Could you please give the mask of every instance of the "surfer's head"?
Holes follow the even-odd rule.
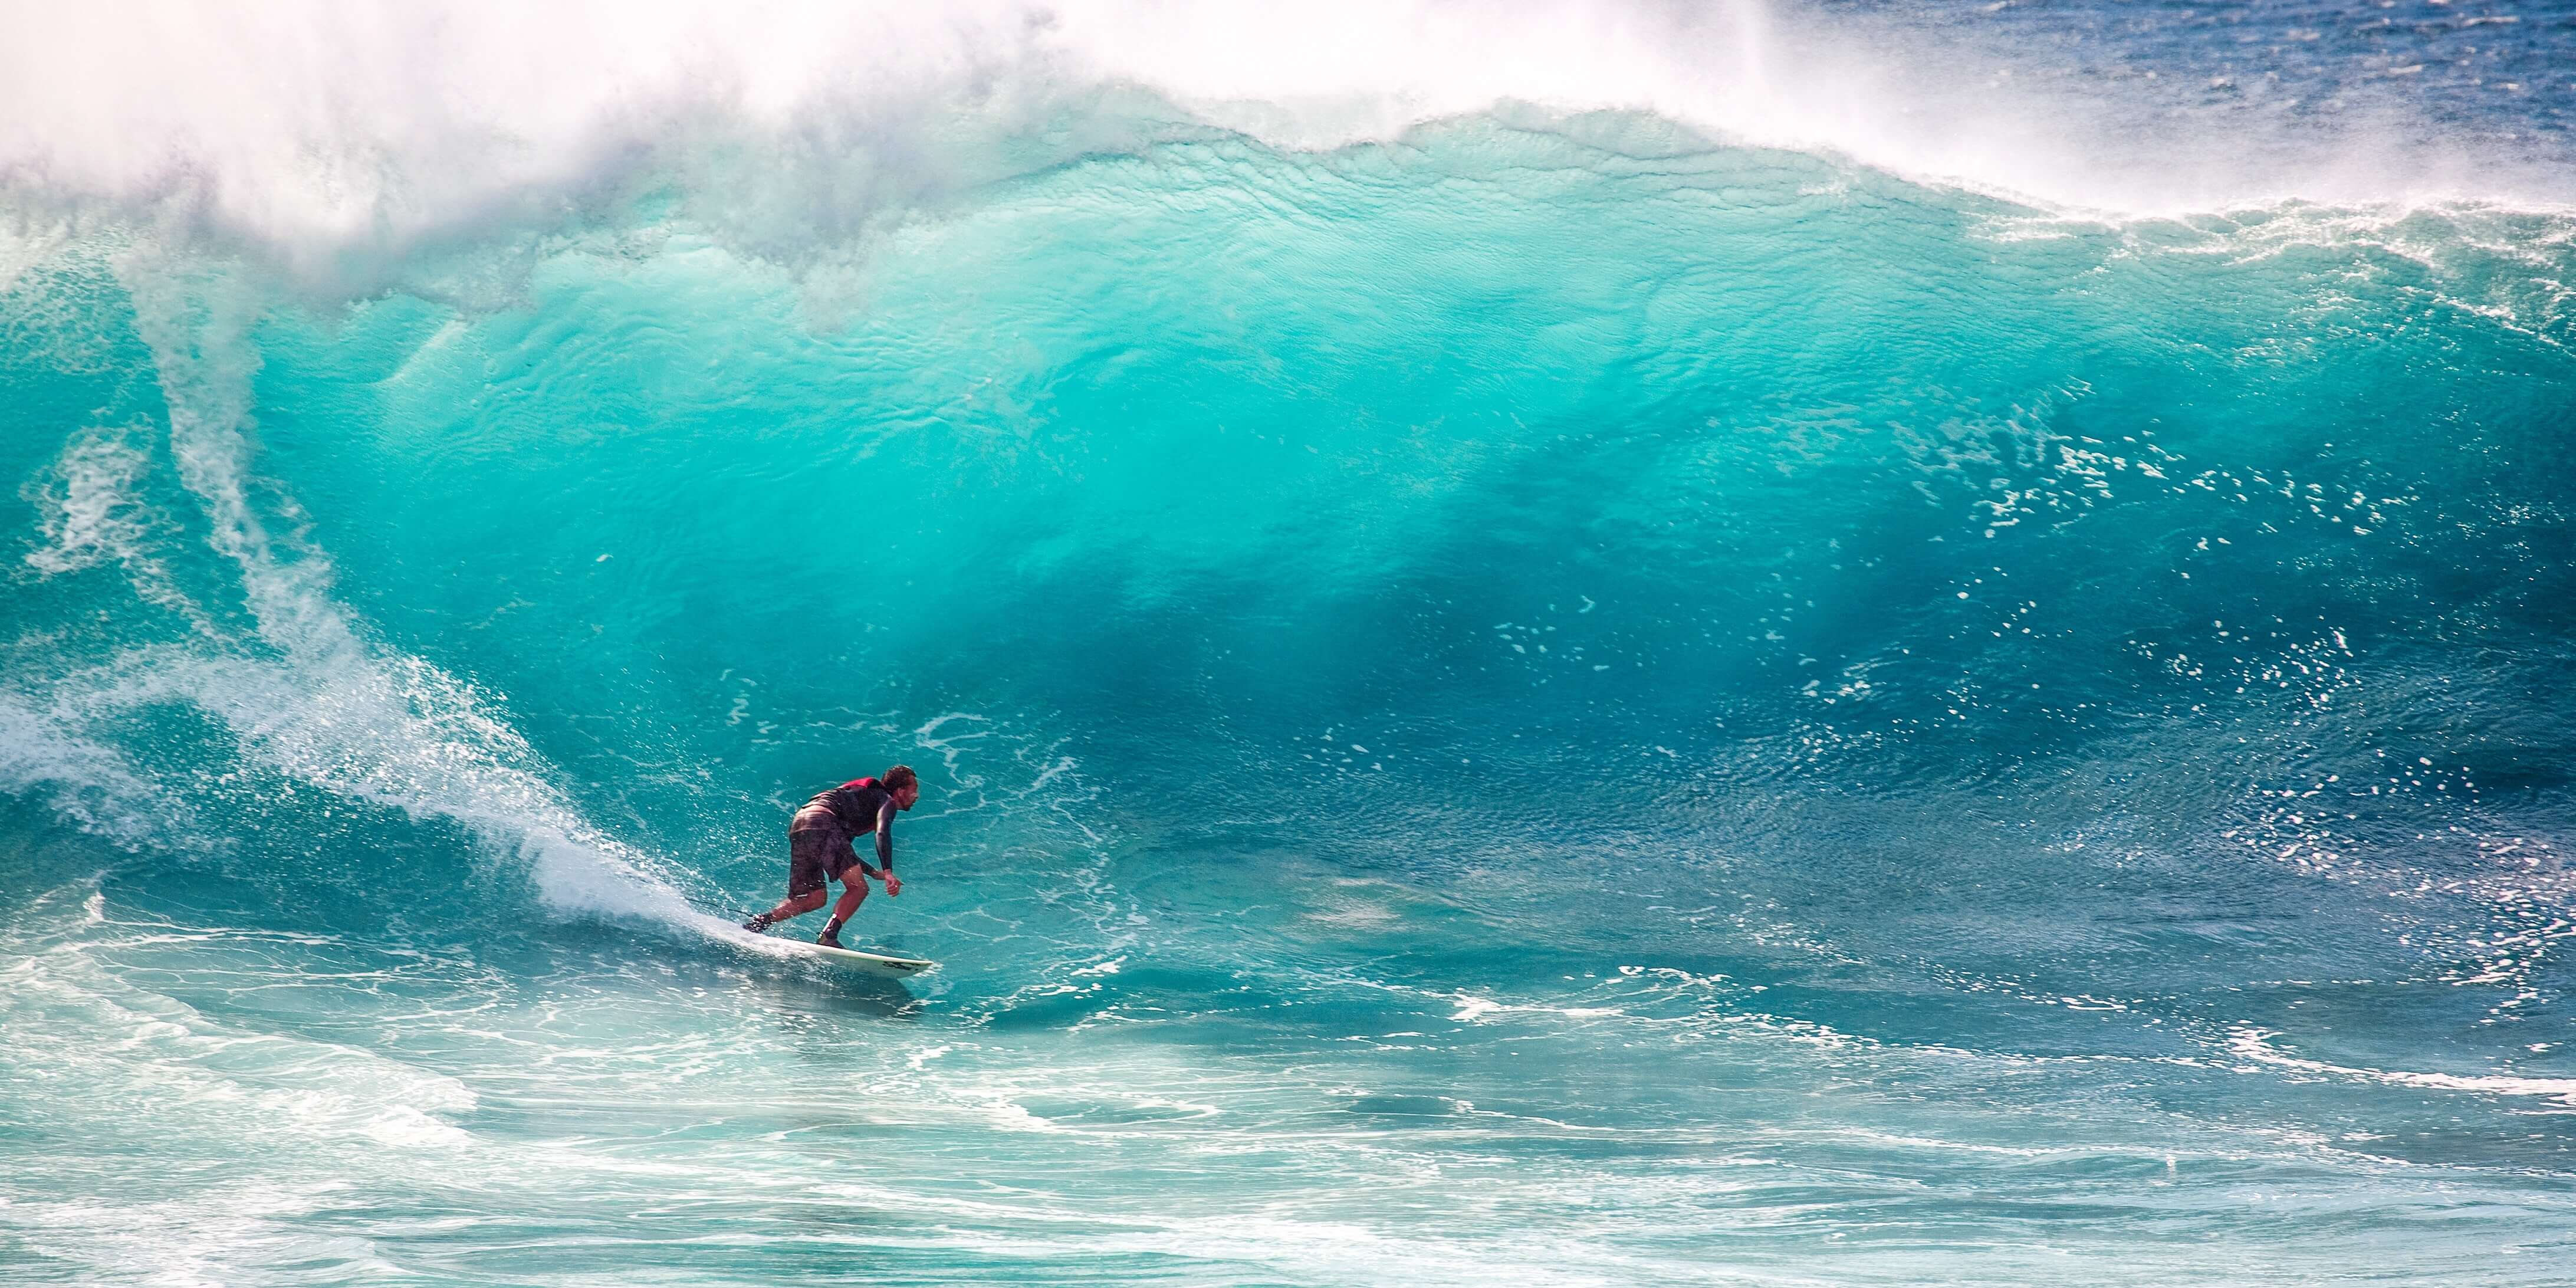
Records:
[[[888,769],[881,777],[880,782],[892,794],[899,809],[907,810],[915,804],[919,797],[920,790],[916,773],[909,766],[898,764]]]

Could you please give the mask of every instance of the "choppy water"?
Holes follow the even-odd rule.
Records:
[[[0,1271],[23,1282],[492,1284],[1059,1281],[1239,1283],[2568,1283],[2576,1237],[2569,973],[2576,377],[2568,15],[2547,5],[2390,5],[1357,10],[1294,22],[1213,11],[987,10],[936,23],[767,14],[654,80],[697,20],[640,12],[552,78],[535,25],[294,13],[241,33],[124,31],[173,60],[107,71],[79,55],[118,21],[21,15],[0,233],[0,524],[9,534],[0,716]],[[776,897],[795,802],[900,759],[929,787],[899,828],[905,894],[870,901],[850,936],[944,963],[908,985],[858,983],[743,948],[717,921]],[[201,40],[267,41],[277,85],[228,82],[179,55]],[[855,48],[874,78],[791,77]]]

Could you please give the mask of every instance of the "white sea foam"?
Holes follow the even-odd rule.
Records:
[[[2339,1065],[2288,1055],[2270,1045],[2277,1032],[2244,1027],[2231,1033],[2227,1049],[2241,1057],[2271,1066],[2392,1085],[2509,1095],[2549,1097],[2563,1104],[2576,1105],[2576,1079],[2493,1075],[2465,1075],[2387,1070]]]
[[[84,570],[112,561],[120,565],[139,595],[182,616],[199,632],[213,631],[208,614],[179,588],[157,549],[169,525],[145,502],[140,485],[152,466],[141,427],[94,427],[72,436],[57,459],[51,477],[30,483],[24,494],[37,506],[43,542],[23,556],[27,565],[43,578]]]
[[[60,711],[41,708],[0,691],[0,787],[17,793],[43,787],[55,812],[85,830],[131,845],[149,842],[187,849],[198,843],[193,812],[185,800],[144,779],[115,747],[83,735]]]
[[[25,563],[48,576],[92,567],[110,557],[132,562],[138,557],[147,529],[133,497],[134,485],[149,466],[144,451],[124,434],[94,429],[74,436],[56,462],[60,488],[31,487],[28,492],[40,511],[39,525],[47,543],[27,553]]]
[[[6,1011],[14,1031],[113,1035],[110,1042],[56,1044],[12,1053],[20,1075],[88,1084],[99,1116],[116,1116],[138,1102],[185,1115],[201,1129],[220,1125],[245,1137],[291,1135],[319,1144],[455,1145],[469,1137],[446,1119],[472,1110],[477,1100],[463,1082],[350,1047],[235,1028],[211,1019],[184,1003],[132,986],[93,958],[97,944],[24,943],[6,975]]]
[[[2371,127],[2264,148],[2260,123],[2230,118],[2220,138],[2141,141],[2161,103],[2116,101],[2108,88],[2023,90],[1997,54],[1916,34],[1900,41],[1747,0],[1691,8],[1595,0],[1248,6],[996,0],[932,7],[776,3],[749,10],[696,3],[380,6],[303,0],[242,11],[90,4],[19,14],[0,64],[0,176],[30,209],[108,199],[261,241],[316,276],[375,271],[419,242],[488,223],[552,225],[651,176],[680,177],[698,219],[764,247],[845,236],[866,226],[872,213],[1196,125],[1238,130],[1293,148],[1392,138],[1423,122],[1494,110],[1536,121],[1599,110],[1653,114],[1727,141],[1829,152],[1871,166],[2095,209],[2192,210],[2294,194],[2341,202],[2562,198],[2563,176],[2528,179],[2462,161],[2460,146],[2397,146]]]

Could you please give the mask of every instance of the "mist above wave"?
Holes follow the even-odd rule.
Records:
[[[2037,51],[1994,29],[1941,28],[1741,0],[1701,10],[1618,3],[1331,5],[1285,10],[986,0],[936,9],[777,4],[744,11],[684,3],[412,8],[290,3],[244,12],[94,6],[23,16],[0,64],[0,178],[21,229],[98,211],[243,243],[323,284],[370,287],[422,244],[560,227],[651,193],[667,194],[692,221],[760,254],[784,257],[863,235],[881,218],[1080,157],[1221,130],[1296,149],[1395,139],[1426,122],[1495,111],[1547,118],[1598,111],[1653,114],[1716,142],[1815,151],[1891,172],[2097,210],[2165,212],[2292,196],[2352,204],[2438,200],[2549,201],[2564,183],[2427,132],[2403,96],[2351,87],[2338,114],[2219,110],[2155,77],[2015,76]]]

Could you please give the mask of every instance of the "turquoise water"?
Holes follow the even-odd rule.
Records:
[[[948,134],[905,119],[796,146],[849,161],[844,224],[775,197],[738,143],[692,139],[560,208],[354,241],[254,218],[18,184],[0,259],[0,524],[10,535],[0,735],[0,1268],[28,1283],[1226,1282],[1231,1283],[2563,1283],[2576,1222],[2569,792],[2576,217],[2534,197],[2232,200],[2157,212],[2081,206],[1642,112],[1501,104],[1325,147],[1114,94],[1070,126],[1041,112]],[[786,814],[816,789],[906,760],[928,788],[898,829],[905,893],[869,901],[848,938],[943,963],[901,985],[821,971],[724,930],[782,887]],[[2406,73],[2426,133],[2518,134],[2546,161],[2565,91],[2488,109],[2443,74]],[[2007,61],[2102,31],[2068,8],[1974,39]],[[2182,75],[2207,23],[2120,55]],[[2529,66],[2567,39],[2536,14],[2503,49]],[[2374,14],[2318,8],[2262,20],[2356,29]],[[886,137],[950,161],[895,179]],[[2489,37],[2408,13],[2430,48]]]

